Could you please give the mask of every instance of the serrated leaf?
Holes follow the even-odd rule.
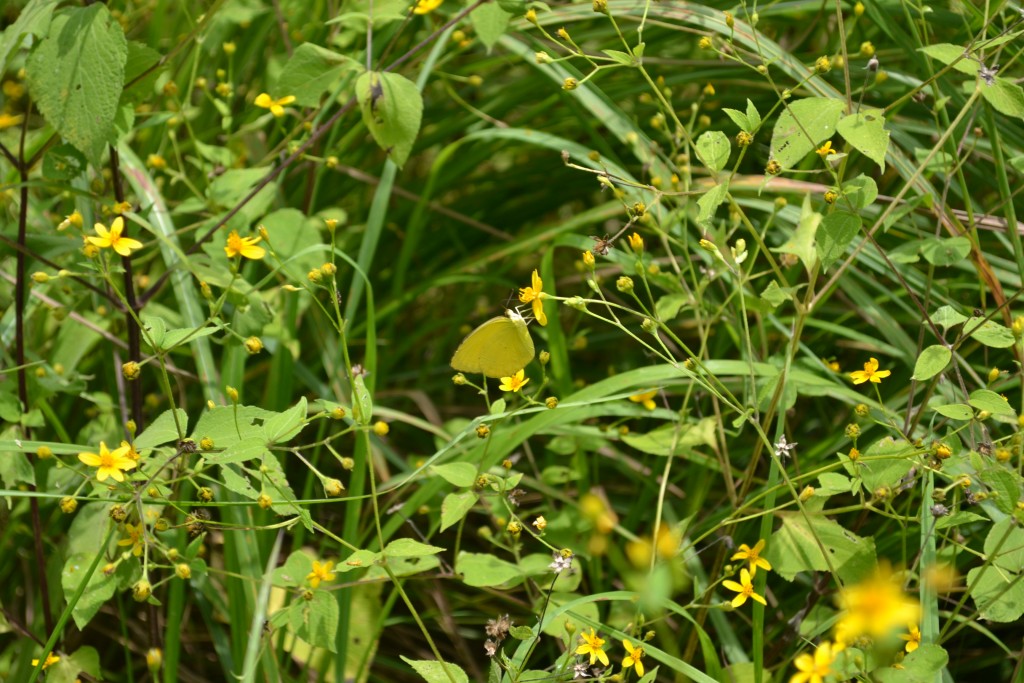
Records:
[[[6,72],[12,54],[20,47],[26,36],[30,35],[39,36],[46,35],[53,15],[53,7],[57,4],[56,0],[30,0],[21,10],[13,24],[7,27],[0,36],[0,75]]]
[[[729,185],[727,181],[714,186],[699,198],[697,202],[699,210],[697,219],[698,223],[705,224],[709,222],[713,217],[718,208],[727,199]]]
[[[297,550],[290,554],[283,565],[274,569],[272,573],[272,582],[273,586],[288,588],[302,586],[306,581],[306,577],[311,573],[313,559],[307,551]]]
[[[837,523],[820,515],[811,515],[807,517],[800,513],[781,512],[776,514],[782,518],[782,526],[772,536],[764,556],[771,562],[774,571],[787,580],[792,581],[796,574],[803,571],[829,571],[833,568],[843,581],[857,581],[870,573],[876,566],[874,539],[870,537],[859,537],[845,529]],[[829,554],[829,562],[822,554],[822,545]]]
[[[106,601],[113,597],[116,590],[118,581],[114,576],[108,576],[98,569],[89,578],[87,586],[72,610],[72,616],[79,629],[83,629]],[[76,553],[69,556],[64,565],[61,575],[61,583],[66,601],[69,602],[83,581],[96,556],[95,551],[90,553]]]
[[[890,142],[890,133],[885,128],[885,118],[881,109],[865,109],[859,112],[843,117],[836,125],[837,132],[852,146],[880,166],[881,173],[885,170],[885,156]]]
[[[756,107],[748,97],[746,104],[746,116],[751,129],[746,132],[754,134],[761,125],[762,119]]]
[[[344,74],[358,66],[351,58],[307,41],[297,48],[282,69],[273,92],[278,96],[293,95],[300,106],[309,107],[318,106],[323,95],[333,91]]]
[[[428,683],[468,683],[468,677],[462,668],[452,663],[445,663],[435,660],[412,660],[400,654],[401,659],[408,664]]]
[[[505,32],[511,19],[512,15],[506,11],[497,3],[484,3],[470,13],[470,19],[474,29],[481,41],[487,48],[488,54],[493,47]]]
[[[356,82],[356,92],[364,121],[376,142],[400,169],[408,158],[420,128],[423,106],[421,94],[415,84],[399,74],[376,72],[366,72]],[[489,6],[484,4],[478,11]]]
[[[742,131],[749,133],[751,132],[751,127],[748,118],[744,113],[734,109],[728,108],[723,108],[723,110],[737,126]]]
[[[299,433],[306,426],[307,404],[306,398],[302,397],[296,405],[286,411],[276,414],[264,423],[264,432],[268,443],[277,444],[286,443]]]
[[[952,350],[943,345],[933,345],[923,349],[916,362],[912,379],[920,381],[927,380],[931,378],[943,370],[947,365],[952,357]]]
[[[134,446],[140,450],[178,441],[183,435],[187,434],[188,418],[187,412],[182,409],[164,411],[143,430],[134,440]],[[180,426],[181,432],[177,431]]]
[[[728,137],[722,131],[707,131],[699,136],[696,143],[696,150],[698,157],[704,165],[715,172],[721,171],[728,161],[731,151],[731,145]]]
[[[996,494],[990,498],[1000,510],[1009,515],[1014,513],[1020,496],[1019,479],[1018,475],[1007,470],[997,467],[992,467],[980,473],[980,479]],[[1014,560],[1014,566],[1008,567],[1014,571],[1024,570],[1024,531],[1016,529],[1017,537],[1013,543],[1004,544],[1003,549],[1012,548],[1021,548],[1020,553]]]
[[[946,405],[933,406],[933,410],[946,417],[957,420],[969,420],[973,418],[974,412],[971,407],[965,404],[944,404]]]
[[[123,86],[127,44],[122,27],[102,2],[87,7],[66,9],[54,15],[47,34],[29,58],[26,65],[29,87],[36,104],[48,123],[95,164],[98,164],[105,146],[112,141],[114,123]]]
[[[770,156],[785,169],[791,168],[800,162],[808,154],[815,150],[819,144],[833,135],[844,107],[843,100],[826,98],[807,98],[789,103],[787,108],[779,117],[773,130]]]
[[[992,391],[984,389],[979,389],[971,393],[968,401],[970,405],[979,410],[984,410],[996,415],[1012,417],[1016,417],[1016,412],[1009,402],[998,394]]]
[[[826,269],[833,263],[843,257],[850,244],[860,231],[861,225],[861,220],[859,216],[845,211],[834,211],[824,217],[817,232],[815,245],[817,254],[822,264],[822,268]]]
[[[980,613],[980,617],[994,622],[1007,623],[1014,622],[1024,616],[1024,580],[1020,576],[992,566],[971,568],[967,576],[967,585],[971,587],[971,597]]]
[[[445,496],[441,508],[441,520],[440,531],[443,531],[462,520],[474,506],[479,498],[478,494],[473,491],[460,491],[462,492],[451,493]]]
[[[475,482],[478,472],[477,467],[469,463],[463,462],[458,462],[432,466],[430,468],[432,473],[444,479],[451,484],[460,487],[471,487]]]
[[[439,547],[430,545],[419,542],[412,539],[402,538],[391,542],[385,547],[382,554],[386,557],[392,557],[396,558],[405,557],[420,557],[434,555],[443,551],[446,549]]]
[[[340,608],[336,599],[331,593],[322,590],[314,591],[312,600],[303,602],[301,626],[296,630],[296,634],[301,638],[312,645],[336,652],[336,639],[339,621]]]
[[[942,239],[930,239],[923,242],[920,248],[922,254],[929,263],[938,266],[949,266],[958,263],[967,257],[971,251],[971,242],[967,237],[959,236]]]

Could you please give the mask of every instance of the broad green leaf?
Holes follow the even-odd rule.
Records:
[[[823,269],[827,269],[831,264],[843,257],[850,244],[860,231],[861,225],[861,220],[859,216],[845,211],[835,211],[824,217],[816,235],[816,249],[818,257],[821,261]]]
[[[1024,88],[1004,78],[997,77],[992,85],[980,81],[977,86],[985,100],[989,102],[996,111],[1007,116],[1024,118]]]
[[[832,495],[849,492],[852,487],[851,481],[847,476],[832,472],[822,473],[818,478],[821,485],[816,489],[816,495],[820,493],[826,495]]]
[[[695,422],[686,422],[675,424],[667,424],[645,434],[637,433],[630,433],[622,437],[624,442],[642,452],[652,455],[666,456],[683,452],[698,446],[711,446],[715,444],[715,419],[708,417]]]
[[[476,33],[489,52],[506,30],[512,16],[497,3],[484,3],[470,13],[470,19]]]
[[[704,165],[716,173],[724,168],[728,161],[731,151],[730,139],[721,131],[707,131],[700,135],[696,143],[696,150],[698,157]]]
[[[871,492],[885,487],[895,491],[902,479],[916,464],[913,448],[905,443],[885,437],[870,445],[862,455],[862,461],[870,464],[862,469],[860,473],[865,487]]]
[[[980,479],[991,489],[994,494],[991,498],[999,509],[1008,514],[1014,514],[1020,496],[1019,481],[1018,475],[1000,467],[996,466],[980,472]],[[1016,547],[1024,548],[1024,532],[1022,534]],[[1024,562],[1017,566],[1017,570],[1024,569]]]
[[[862,174],[853,179],[842,184],[841,189],[841,193],[845,199],[851,203],[854,209],[860,210],[868,207],[872,205],[877,197],[878,191],[876,182],[871,178]]]
[[[506,411],[507,404],[505,398],[499,398],[492,402],[491,407],[489,411],[491,415],[500,415]]]
[[[960,236],[942,239],[933,239],[925,240],[921,245],[920,251],[926,260],[930,263],[937,266],[949,266],[960,262],[970,254],[971,248],[971,242],[967,237]]]
[[[963,331],[983,345],[993,348],[1010,348],[1016,343],[1012,331],[1003,325],[992,320],[976,317],[971,317],[965,322]]]
[[[972,568],[967,574],[967,585],[972,586],[971,597],[980,613],[980,617],[994,622],[1005,623],[1015,622],[1024,615],[1024,574],[1013,574],[993,566]]]
[[[806,98],[789,103],[778,119],[773,130],[770,156],[785,169],[792,168],[818,147],[821,143],[833,135],[844,107],[843,101],[839,99],[819,98]]]
[[[441,520],[440,531],[443,531],[462,520],[474,506],[479,498],[478,494],[472,491],[462,491],[446,495],[441,506]]]
[[[1008,517],[992,526],[986,537],[984,545],[984,552],[996,567],[1012,572],[1019,572],[1024,571],[1024,529],[1020,528],[1012,518]]]
[[[707,224],[714,216],[718,208],[727,198],[729,186],[727,181],[716,185],[701,196],[697,202],[699,209],[697,221],[702,224]]]
[[[119,103],[121,107],[131,107],[143,101],[153,93],[153,89],[163,69],[158,66],[162,57],[159,52],[145,44],[137,41],[129,41],[127,45],[127,55],[125,64],[124,81],[125,86]]]
[[[431,466],[430,471],[455,486],[462,487],[470,487],[474,485],[478,472],[477,467],[469,463],[463,462],[444,464]]]
[[[434,555],[443,551],[446,549],[422,543],[408,538],[402,538],[391,542],[384,548],[383,555],[390,558],[419,557]]]
[[[301,612],[302,622],[296,633],[302,639],[315,646],[325,648],[331,652],[336,652],[336,639],[339,621],[339,606],[335,597],[329,592],[322,590],[316,590],[313,595],[313,599],[309,601],[302,600],[302,608]]]
[[[952,351],[947,346],[941,345],[934,345],[924,348],[916,362],[912,379],[920,381],[927,380],[931,378],[943,370],[948,364],[952,357]]]
[[[164,335],[160,345],[160,350],[165,351],[169,351],[184,343],[190,342],[199,338],[208,336],[222,330],[222,325],[215,323],[211,325],[198,328],[182,328],[168,329]]]
[[[901,662],[901,668],[887,666],[879,667],[872,672],[872,678],[880,683],[932,683],[942,678],[941,673],[949,660],[947,652],[939,645],[925,643],[919,645],[915,651],[906,655]]]
[[[968,55],[962,45],[957,45],[946,43],[940,43],[919,48],[920,51],[945,65],[949,65],[955,63],[953,68],[962,73],[971,75],[975,75],[979,68],[979,64]]]
[[[498,0],[498,5],[504,10],[514,17],[518,17],[524,15],[527,10],[527,4],[525,0]]]
[[[655,307],[656,318],[660,321],[667,322],[675,318],[678,314],[681,308],[689,303],[689,296],[681,294],[668,294],[660,297],[656,302]]]
[[[49,683],[73,683],[77,680],[81,680],[79,675],[84,672],[96,680],[102,680],[99,654],[93,647],[87,646],[78,649],[70,655],[61,657],[61,659],[47,669],[45,680]]]
[[[885,118],[881,109],[864,109],[856,113],[844,117],[836,124],[836,128],[840,135],[852,146],[880,166],[880,173],[885,171],[885,156],[890,142],[890,133],[885,128]]]
[[[814,268],[817,258],[815,240],[818,227],[822,219],[822,215],[813,210],[809,195],[806,195],[802,206],[800,219],[792,236],[782,245],[771,250],[775,252],[797,255],[809,273]]]
[[[167,324],[163,319],[155,316],[141,316],[143,337],[144,341],[155,350],[160,349],[166,332]]]
[[[762,119],[756,107],[750,99],[747,99],[746,108],[746,115],[750,128],[747,132],[754,134],[761,125]]]
[[[945,404],[931,407],[937,412],[942,415],[951,419],[960,420],[969,420],[973,418],[974,412],[969,405],[962,404]]]
[[[298,105],[306,107],[318,106],[323,95],[332,92],[346,71],[359,67],[350,57],[308,42],[297,47],[292,55],[282,69],[273,92],[276,97],[291,95],[295,97]]]
[[[970,523],[988,520],[985,516],[974,513],[964,511],[960,511],[947,516],[936,518],[935,529],[944,529]]]
[[[267,438],[263,436],[249,436],[229,446],[222,451],[203,454],[208,463],[221,465],[246,462],[260,458],[267,452]]]
[[[187,412],[181,408],[174,411],[168,410],[162,413],[145,428],[135,439],[133,443],[137,450],[146,449],[177,441],[187,434],[188,418]],[[181,432],[177,431],[180,426]]]
[[[26,36],[31,35],[38,37],[46,35],[53,15],[53,7],[57,4],[57,0],[30,0],[21,10],[13,24],[9,25],[0,36],[0,75],[6,72],[12,53],[20,47]]]
[[[1007,399],[992,391],[984,389],[979,389],[971,393],[968,401],[970,405],[979,410],[986,410],[994,415],[1016,417],[1016,412]]]
[[[874,539],[870,537],[863,538],[855,535],[835,522],[817,514],[812,514],[806,518],[800,512],[779,512],[783,524],[771,537],[765,555],[777,573],[788,581],[792,581],[797,573],[805,571],[829,571],[829,565],[822,553],[822,545],[829,556],[830,562],[844,582],[858,580],[868,575],[876,566]]]
[[[435,660],[412,660],[400,654],[401,659],[408,664],[428,683],[468,683],[468,677],[462,668],[452,663],[445,663]]]
[[[737,110],[728,108],[723,108],[723,110],[737,126],[742,131],[749,133],[751,132],[751,127],[747,115]]]
[[[51,181],[60,180],[69,180],[80,175],[86,170],[87,162],[84,156],[72,144],[62,144],[51,148],[47,151],[43,159],[43,176]]]
[[[83,629],[106,601],[112,598],[117,588],[118,581],[116,577],[104,574],[101,565],[91,576],[85,590],[72,610],[72,616],[79,629]],[[92,552],[71,554],[65,562],[61,575],[61,582],[66,602],[71,600],[80,585],[96,556],[95,548]]]
[[[101,2],[79,8],[68,8],[54,15],[47,34],[29,58],[26,65],[29,87],[35,103],[49,124],[94,163],[98,164],[105,146],[113,141],[114,121],[123,87],[127,45],[122,27]]]
[[[404,165],[410,154],[420,127],[423,105],[421,94],[413,82],[396,73],[368,72],[360,76],[356,84],[356,92],[364,121],[378,145],[385,151],[390,159],[400,168]],[[489,6],[483,5],[479,10]]]
[[[275,444],[286,443],[299,433],[306,426],[307,405],[306,398],[302,397],[296,405],[286,411],[276,414],[264,422],[264,432],[268,443]]]
[[[308,551],[298,550],[290,554],[283,565],[274,569],[272,575],[272,585],[287,588],[301,586],[305,584],[307,577],[311,572],[313,559]]]
[[[469,586],[478,587],[498,586],[522,578],[522,572],[517,566],[487,553],[471,553],[463,551],[459,554],[456,564],[456,572],[462,575],[463,582]]]
[[[952,327],[962,323],[968,320],[967,316],[963,315],[950,306],[946,305],[936,310],[931,317],[933,322],[947,330]]]

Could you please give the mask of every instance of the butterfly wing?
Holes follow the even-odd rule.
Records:
[[[521,318],[516,320],[505,317],[495,317],[485,322],[470,333],[457,348],[450,362],[452,369],[471,374],[483,374],[489,377],[498,378],[512,375],[519,370],[525,368],[534,357],[535,349],[526,324]]]

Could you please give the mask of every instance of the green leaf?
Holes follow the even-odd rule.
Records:
[[[852,482],[848,477],[834,472],[821,473],[818,478],[821,485],[816,489],[816,494],[832,495],[849,492],[852,488]]]
[[[946,405],[932,406],[933,410],[946,417],[957,420],[969,420],[973,418],[974,412],[968,405],[962,404],[944,404]]]
[[[796,288],[792,287],[783,288],[778,285],[777,281],[772,280],[762,293],[761,298],[771,304],[773,308],[777,307],[786,301],[793,300]]]
[[[222,465],[247,462],[263,456],[268,451],[266,436],[250,436],[228,446],[223,451],[208,453],[204,456],[209,463]]]
[[[514,626],[509,629],[509,635],[518,640],[527,640],[534,637],[536,634],[532,626],[520,625],[518,626]]]
[[[864,485],[870,492],[885,487],[895,490],[900,484],[902,479],[916,464],[913,448],[904,443],[885,437],[870,445],[865,451],[862,456],[871,466],[863,468],[860,472]]]
[[[470,14],[470,19],[474,29],[481,41],[487,48],[489,53],[498,40],[505,32],[513,15],[506,12],[498,3],[486,3],[473,10]]]
[[[761,125],[762,119],[756,107],[750,99],[747,99],[746,108],[746,115],[750,128],[747,132],[754,134]]]
[[[941,672],[948,662],[949,658],[947,653],[941,646],[932,644],[920,644],[914,652],[907,654],[902,661],[899,669],[887,666],[879,667],[872,672],[872,677],[880,683],[932,683],[942,677]]]
[[[808,154],[815,150],[819,144],[833,135],[844,107],[843,101],[839,99],[821,98],[807,98],[789,103],[786,110],[780,115],[773,130],[770,157],[786,169],[794,167]]]
[[[972,586],[971,597],[980,613],[980,617],[994,622],[1007,623],[1016,621],[1024,615],[1024,579],[1021,574],[1013,574],[992,566],[972,568],[967,574],[967,585]]]
[[[630,54],[622,51],[614,50],[602,50],[601,52],[618,63],[628,67],[636,67],[638,64],[637,60]]]
[[[440,531],[443,531],[462,520],[474,506],[479,498],[478,494],[473,491],[460,491],[462,492],[451,493],[445,496],[441,508],[441,520]]]
[[[947,330],[951,327],[961,324],[968,320],[967,316],[963,315],[950,306],[946,305],[936,310],[931,317],[933,322]]]
[[[878,195],[877,185],[873,179],[862,174],[847,182],[844,182],[841,186],[841,193],[852,205],[857,210],[865,209],[873,204]]]
[[[104,574],[101,566],[91,576],[85,590],[72,610],[72,616],[79,629],[83,629],[106,601],[113,597],[117,587],[117,578]],[[61,575],[61,582],[66,602],[71,600],[96,557],[96,551],[89,553],[75,553],[70,555],[64,565]]]
[[[1018,483],[1018,476],[1000,467],[994,467],[981,472],[980,479],[996,494],[991,498],[999,509],[1008,515],[1014,513],[1020,494]],[[1015,543],[1013,547],[1024,548],[1024,531],[1020,531],[1019,543]],[[1014,569],[1018,571],[1024,568],[1024,555]]]
[[[351,58],[314,44],[306,42],[297,47],[292,55],[282,69],[273,92],[275,97],[294,96],[297,104],[306,107],[318,106],[323,95],[332,92],[337,86],[339,81],[346,72],[359,67]]]
[[[830,567],[822,553],[822,545],[829,556],[832,566],[843,581],[857,581],[871,572],[875,567],[875,550],[873,537],[857,537],[835,522],[815,513],[806,517],[801,513],[779,512],[783,524],[771,537],[765,555],[779,575],[791,582],[800,571],[829,571]]]
[[[408,538],[402,538],[391,542],[384,548],[383,555],[390,558],[419,557],[434,555],[443,551],[446,549],[422,543]]]
[[[751,128],[747,115],[737,110],[728,108],[723,108],[723,110],[737,126],[742,131],[749,133],[751,132]]]
[[[944,369],[952,358],[952,351],[947,346],[941,345],[931,345],[922,351],[916,362],[912,379],[920,381],[929,379],[933,377]]]
[[[827,269],[831,264],[843,257],[850,244],[860,231],[861,225],[861,220],[859,216],[845,211],[836,211],[825,216],[816,235],[816,250],[818,257],[821,261],[823,269]]]
[[[315,646],[324,648],[332,652],[336,652],[336,638],[338,629],[340,608],[336,599],[331,593],[323,590],[316,590],[313,595],[313,599],[307,602],[303,600],[302,623],[295,633],[302,639]]]
[[[78,177],[86,170],[87,162],[84,156],[71,144],[62,144],[47,150],[43,160],[43,175],[48,180],[68,180]]]
[[[269,444],[281,444],[286,443],[296,436],[306,425],[307,405],[306,398],[302,397],[296,405],[286,411],[276,414],[264,423],[264,433]]]
[[[36,104],[48,123],[95,164],[99,163],[104,147],[112,141],[115,118],[123,86],[127,44],[121,25],[111,15],[104,4],[98,3],[81,8],[70,8],[54,15],[47,35],[27,60],[28,83]]]
[[[662,322],[667,322],[675,318],[678,314],[681,308],[689,303],[689,296],[681,294],[667,294],[657,299],[655,306],[655,311],[657,319]]]
[[[979,68],[979,64],[967,55],[963,46],[946,43],[940,43],[919,48],[920,51],[945,65],[956,63],[953,68],[962,73],[971,75],[975,75]]]
[[[429,683],[468,683],[468,677],[462,668],[452,663],[445,663],[435,660],[412,660],[400,654],[401,659],[408,664]]]
[[[1014,417],[1016,416],[1016,412],[1009,402],[998,394],[992,391],[984,389],[979,389],[971,393],[968,401],[970,405],[979,410],[984,410],[996,415]]]
[[[967,237],[960,236],[943,239],[933,239],[925,240],[921,245],[920,251],[926,260],[930,263],[937,266],[949,266],[960,262],[970,254],[971,248],[971,242]]]
[[[1024,119],[1024,88],[1004,78],[997,77],[991,86],[983,82],[978,85],[982,96],[998,112],[1005,115]]]
[[[433,466],[430,467],[430,471],[455,486],[462,487],[470,487],[474,485],[478,473],[477,466],[464,462],[457,462]]]
[[[355,374],[353,385],[353,390],[355,401],[355,406],[358,410],[355,416],[357,422],[362,425],[368,425],[372,419],[373,409],[373,405],[372,398],[365,384],[362,374]]]
[[[456,572],[462,575],[463,582],[467,585],[475,587],[485,587],[502,585],[523,577],[522,573],[518,566],[498,558],[491,554],[479,553],[471,553],[463,551],[459,554],[456,564]]]
[[[510,14],[514,17],[523,16],[527,10],[527,4],[525,0],[498,0],[498,4],[502,9]]]
[[[815,242],[816,233],[823,216],[813,210],[809,195],[805,195],[801,211],[801,217],[791,238],[782,245],[771,250],[775,252],[797,255],[809,273],[815,267],[817,256]]]
[[[0,452],[0,478],[7,489],[17,489],[19,482],[31,485],[36,485],[34,468],[25,453],[18,451]]]
[[[12,53],[20,47],[26,36],[31,35],[39,37],[47,33],[53,14],[53,7],[57,4],[56,0],[30,0],[21,11],[14,23],[7,27],[0,38],[0,74],[6,73]]]
[[[396,73],[366,72],[356,82],[356,92],[364,121],[376,142],[399,168],[404,165],[410,154],[420,127],[423,105],[421,94],[413,82]],[[477,11],[484,9],[489,5],[482,5]]]
[[[885,156],[889,145],[890,137],[889,131],[885,130],[885,120],[884,113],[879,109],[865,109],[844,117],[836,124],[836,128],[840,135],[852,146],[880,166],[881,173],[885,170]]]
[[[95,648],[87,646],[78,649],[70,655],[61,657],[59,661],[49,667],[46,672],[46,683],[74,683],[83,671],[96,680],[102,680],[99,655]]]
[[[724,168],[729,158],[731,151],[731,145],[728,137],[722,131],[708,131],[700,135],[696,143],[696,150],[698,157],[704,165],[716,173]]]
[[[174,411],[168,410],[162,413],[146,427],[144,431],[137,436],[133,442],[136,449],[146,449],[169,443],[176,442],[187,433],[188,415],[186,411],[181,408]],[[181,432],[177,431],[180,425]]]
[[[961,511],[947,516],[937,518],[935,526],[937,530],[948,528],[970,523],[987,520],[985,516],[974,513]]]
[[[971,337],[986,346],[994,348],[1010,348],[1016,343],[1012,331],[1003,325],[992,320],[976,317],[971,317],[965,321],[963,330]]]
[[[711,221],[719,206],[726,200],[728,194],[729,184],[727,181],[716,185],[701,196],[697,202],[699,209],[697,219],[698,223],[705,224]]]
[[[489,412],[492,415],[500,415],[506,411],[507,404],[505,398],[499,398],[492,402]]]
[[[1019,528],[1014,519],[1008,517],[991,526],[984,543],[984,552],[996,567],[1011,572],[1021,572],[1024,568],[1024,529]],[[1014,507],[1016,502],[1014,497]]]
[[[681,453],[699,446],[711,446],[715,444],[715,419],[708,417],[695,422],[683,422],[676,424],[667,424],[645,434],[637,433],[630,433],[622,437],[623,441],[632,447],[642,452],[652,455],[666,456]]]
[[[163,68],[156,66],[161,62],[162,55],[154,49],[139,41],[129,41],[127,45],[127,55],[125,64],[124,81],[125,86],[119,103],[122,107],[126,105],[131,107],[151,96],[155,85]]]

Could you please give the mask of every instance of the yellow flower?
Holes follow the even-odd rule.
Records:
[[[543,283],[536,269],[532,273],[531,286],[520,288],[519,300],[523,303],[532,303],[532,308],[534,317],[542,327],[547,324],[547,317],[544,311],[542,300],[547,295],[542,291]]]
[[[628,237],[628,243],[633,251],[638,254],[642,253],[644,249],[644,242],[642,237],[638,233],[634,232]]]
[[[305,577],[313,588],[317,588],[322,581],[332,581],[337,577],[332,571],[335,562],[329,561],[322,563],[314,560],[311,572]]]
[[[126,441],[122,440],[120,444],[121,449],[125,449],[125,456],[130,459],[137,462],[139,460],[140,456],[139,452],[134,448],[134,445]]]
[[[442,4],[443,0],[417,0],[416,4],[412,7],[415,14],[422,15],[429,13],[436,9]]]
[[[639,644],[635,648],[629,640],[623,640],[623,644],[628,654],[622,661],[623,670],[634,666],[638,676],[642,677],[644,674],[644,667],[641,659],[644,655],[644,650]]]
[[[609,659],[602,647],[605,641],[597,636],[595,631],[592,627],[590,634],[580,632],[580,643],[576,650],[576,654],[590,655],[590,666],[599,660],[605,666],[609,666]]]
[[[129,537],[119,540],[117,546],[132,546],[132,554],[137,557],[142,555],[144,544],[144,526],[141,521],[138,525],[125,524],[125,530]]]
[[[908,653],[914,652],[919,646],[921,641],[921,635],[919,627],[915,624],[910,624],[908,628],[910,632],[899,637],[906,641],[905,650]]]
[[[42,670],[45,670],[60,660],[60,657],[56,655],[52,652],[47,654],[45,662],[43,663]],[[34,667],[39,665],[39,659],[32,659],[32,666]]]
[[[15,126],[20,124],[24,118],[22,114],[12,115],[5,112],[0,113],[0,130]]]
[[[259,237],[242,237],[234,229],[229,235],[224,249],[228,258],[233,258],[239,254],[245,258],[256,260],[262,259],[265,255],[265,249],[256,245],[262,239]]]
[[[499,389],[505,392],[517,392],[530,381],[529,378],[525,378],[525,370],[519,370],[514,376],[504,377],[500,378],[501,382]]]
[[[816,153],[824,159],[831,155],[836,154],[836,151],[831,148],[831,140],[824,143],[820,148],[816,150]]]
[[[57,229],[58,231],[63,230],[70,226],[81,228],[83,225],[83,216],[77,209],[67,216],[62,222],[58,224]]]
[[[731,580],[726,580],[721,584],[726,588],[738,593],[731,603],[733,607],[738,607],[743,605],[749,598],[766,605],[766,600],[761,596],[755,593],[754,587],[752,583],[750,572],[745,568],[741,570],[739,583]]]
[[[846,645],[866,634],[876,638],[886,636],[892,629],[909,624],[917,624],[920,619],[921,610],[918,602],[905,594],[899,581],[894,579],[888,566],[882,565],[872,577],[856,585],[846,587],[839,593],[839,605],[842,611],[841,617],[835,628],[835,638],[838,644]]]
[[[142,243],[134,239],[123,236],[124,224],[123,218],[119,216],[112,223],[109,230],[99,222],[95,224],[94,229],[98,237],[87,236],[88,242],[100,248],[111,248],[121,256],[130,256],[132,250],[142,249]]]
[[[99,454],[82,452],[78,456],[80,461],[90,467],[98,467],[97,480],[101,482],[110,477],[119,482],[125,481],[123,471],[134,469],[138,464],[128,456],[129,448],[123,446],[111,451],[106,447],[105,443],[101,441]]]
[[[760,567],[766,570],[770,571],[772,568],[769,562],[760,555],[765,546],[765,540],[760,538],[753,548],[750,547],[746,544],[740,544],[738,551],[730,558],[733,560],[745,560],[749,562],[750,570],[752,575],[756,573],[756,569]]]
[[[829,668],[834,658],[831,643],[823,642],[815,651],[813,655],[805,653],[798,656],[794,661],[794,665],[799,671],[790,678],[789,683],[823,683],[824,677],[835,673]]]
[[[629,396],[629,400],[635,403],[640,403],[648,410],[653,410],[656,408],[656,404],[653,399],[657,394],[657,389]]]
[[[882,379],[890,376],[891,372],[887,370],[878,371],[879,364],[876,358],[871,357],[868,362],[864,364],[864,370],[851,372],[849,374],[855,384],[861,384],[869,381],[873,383],[880,383]]]
[[[274,100],[268,93],[262,93],[254,99],[254,104],[259,107],[269,109],[275,117],[279,117],[283,116],[285,112],[284,107],[295,101],[295,96],[290,95]]]

